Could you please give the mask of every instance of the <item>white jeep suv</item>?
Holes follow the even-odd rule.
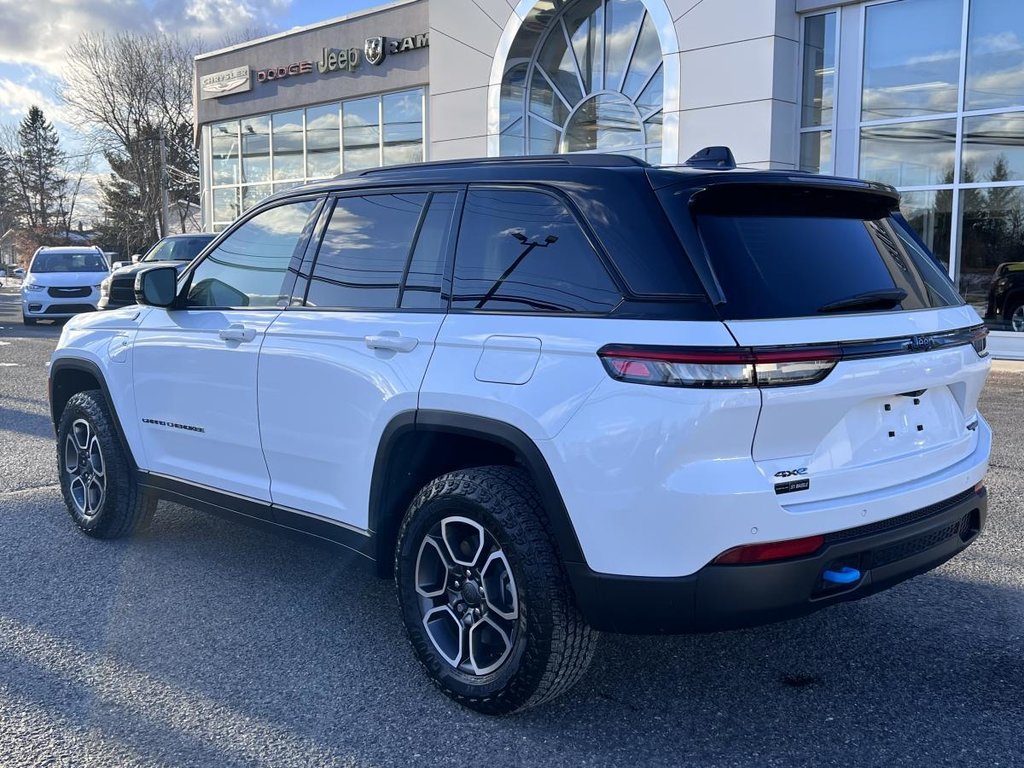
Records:
[[[96,247],[42,247],[37,250],[24,277],[21,290],[23,323],[32,326],[39,320],[55,320],[69,318],[79,313],[95,311],[100,297],[100,284],[110,275],[110,266],[103,251]]]
[[[400,607],[414,650],[435,683],[460,702],[484,712],[506,713],[550,699],[584,675],[599,630],[659,633],[717,630],[791,618],[876,592],[938,565],[974,542],[984,524],[991,431],[976,409],[989,366],[981,322],[898,212],[898,194],[879,184],[790,173],[736,171],[726,150],[708,150],[682,169],[657,169],[631,158],[595,155],[453,162],[372,170],[278,194],[245,215],[183,272],[158,265],[137,275],[137,305],[69,321],[51,364],[50,385],[63,496],[75,524],[98,539],[127,535],[147,520],[160,497],[354,550],[396,581]]]

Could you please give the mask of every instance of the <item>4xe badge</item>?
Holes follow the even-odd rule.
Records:
[[[807,474],[807,467],[802,467],[796,469],[779,471],[774,474],[774,477],[779,478],[785,478],[803,476]]]
[[[810,485],[810,480],[805,477],[808,471],[806,467],[802,467],[790,470],[782,470],[775,473],[774,477],[779,479],[792,478],[800,478],[776,483],[774,487],[775,493],[778,495],[800,491],[808,490]]]

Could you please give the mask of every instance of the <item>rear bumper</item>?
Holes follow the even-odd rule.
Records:
[[[713,631],[759,625],[802,616],[834,604],[871,595],[942,564],[970,545],[984,528],[987,511],[987,492],[972,489],[932,506],[874,524],[829,534],[822,549],[813,556],[758,565],[709,565],[689,576],[674,578],[630,577],[595,573],[582,564],[567,564],[580,609],[589,623],[599,630],[629,633],[679,633]],[[863,574],[858,582],[846,585],[830,585],[821,578],[824,571],[844,566],[856,568]]]

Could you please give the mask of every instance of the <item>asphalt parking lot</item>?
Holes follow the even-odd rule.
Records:
[[[769,766],[1024,765],[1024,426],[1020,417],[1024,371],[994,371],[982,405],[997,434],[990,476],[990,524],[979,542],[954,561],[885,593],[796,621],[735,633],[663,638],[603,636],[589,678],[566,697],[547,707],[502,720],[466,712],[437,692],[421,672],[403,635],[392,587],[349,556],[278,538],[174,505],[163,505],[149,530],[128,541],[98,543],[76,532],[66,515],[56,483],[53,442],[46,401],[46,365],[60,327],[22,328],[13,291],[0,289],[0,766],[10,766],[613,765]]]

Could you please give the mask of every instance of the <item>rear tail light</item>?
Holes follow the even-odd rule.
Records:
[[[713,564],[751,564],[782,560],[814,554],[824,545],[825,540],[823,535],[817,535],[799,539],[741,546],[728,550],[714,559]]]
[[[620,345],[607,345],[597,352],[610,376],[618,381],[664,386],[687,387],[766,387],[816,383],[826,378],[841,357],[840,347],[827,346],[788,348],[686,348]]]
[[[988,356],[987,345],[987,338],[989,331],[987,328],[981,327],[975,330],[970,342],[980,357],[984,357]]]

